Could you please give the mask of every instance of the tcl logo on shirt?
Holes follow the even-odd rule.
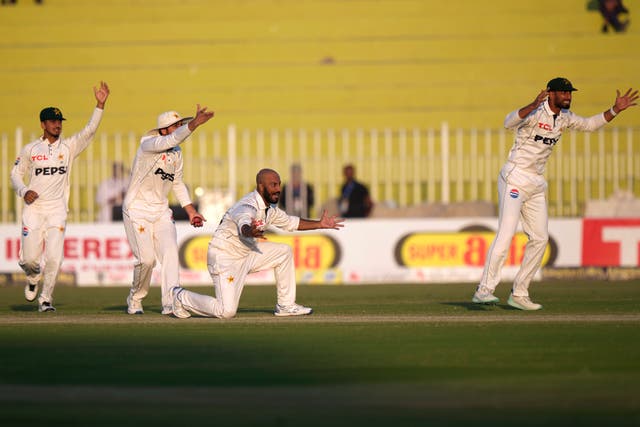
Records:
[[[640,266],[640,219],[584,219],[583,224],[582,266]]]
[[[39,155],[35,155],[31,156],[31,160],[34,161],[46,161],[50,159],[44,154],[37,154]]]

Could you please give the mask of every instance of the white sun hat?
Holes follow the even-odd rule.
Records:
[[[160,114],[157,119],[157,128],[152,129],[147,133],[151,134],[155,134],[159,133],[159,130],[162,129],[167,128],[177,123],[184,124],[193,119],[193,117],[183,117],[175,111],[168,111]]]

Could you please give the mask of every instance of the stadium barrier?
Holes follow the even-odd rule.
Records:
[[[426,283],[476,282],[480,280],[488,249],[495,235],[496,218],[472,217],[440,219],[350,219],[342,230],[320,230],[304,232],[267,234],[270,241],[288,244],[292,247],[298,284]],[[616,271],[619,279],[622,273],[637,279],[640,265],[640,218],[599,218],[595,219],[553,218],[549,222],[549,241],[537,277],[601,277],[605,271]],[[80,286],[129,286],[132,279],[133,259],[122,224],[69,224],[66,231],[62,271],[66,282]],[[216,224],[208,223],[201,229],[196,229],[183,222],[177,225],[177,237],[179,248],[181,283],[192,285],[212,285],[207,269],[207,247]],[[24,278],[18,265],[20,242],[20,225],[0,225],[0,274],[11,277],[7,284],[24,284]],[[527,236],[519,229],[512,242],[502,274],[502,280],[513,280],[522,260]],[[248,284],[274,284],[273,271],[263,271],[250,276]],[[155,287],[160,283],[159,266],[154,269],[153,281]]]
[[[184,178],[195,200],[212,196],[231,201],[254,188],[256,171],[264,166],[278,170],[286,184],[290,164],[301,164],[305,180],[315,185],[316,205],[311,214],[319,215],[319,207],[338,196],[342,178],[342,167],[349,162],[355,165],[357,178],[370,187],[374,201],[393,217],[406,216],[393,211],[429,204],[445,205],[476,201],[495,204],[497,197],[497,175],[513,143],[513,133],[504,129],[450,129],[447,123],[442,123],[440,128],[384,129],[240,129],[232,125],[222,130],[200,130],[182,145],[185,162]],[[549,209],[551,217],[578,217],[584,214],[586,203],[591,200],[604,200],[622,189],[640,198],[640,128],[607,126],[594,133],[567,132],[556,146],[547,166]],[[112,134],[99,133],[94,142],[77,158],[72,172],[69,222],[82,223],[95,221],[98,209],[95,200],[97,186],[111,175],[111,164],[116,161],[131,166],[141,136],[131,131]],[[26,136],[19,127],[13,135],[0,134],[0,157],[5,168],[0,189],[0,223],[19,222],[21,204],[11,189],[9,171],[22,146],[38,137],[37,133]]]

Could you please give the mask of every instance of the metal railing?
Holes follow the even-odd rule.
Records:
[[[342,167],[349,162],[355,165],[357,178],[369,186],[374,200],[379,203],[387,202],[400,208],[426,203],[448,203],[479,200],[497,202],[496,177],[513,142],[512,132],[501,129],[450,129],[446,122],[440,128],[386,129],[316,129],[281,130],[241,129],[231,126],[222,130],[198,130],[182,145],[185,161],[184,178],[195,199],[198,189],[226,191],[234,199],[253,189],[257,170],[263,167],[274,168],[280,172],[283,182],[287,181],[290,164],[301,164],[305,179],[314,185],[317,209],[323,203],[338,196],[342,178]],[[608,126],[595,133],[567,132],[556,146],[547,166],[549,208],[551,216],[566,217],[582,216],[586,200],[609,198],[616,190],[625,189],[640,198],[640,129]],[[97,216],[96,191],[100,182],[110,176],[112,162],[121,162],[130,167],[141,136],[130,132],[112,134],[99,133],[89,147],[76,159],[71,177],[70,222],[93,222]],[[0,156],[3,166],[0,194],[0,222],[19,222],[21,205],[11,188],[9,174],[21,147],[39,135],[33,134],[25,138],[20,128],[12,135],[0,134]]]

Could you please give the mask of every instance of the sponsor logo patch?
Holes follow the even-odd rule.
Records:
[[[510,194],[509,192],[511,198],[515,199],[519,197],[519,191],[516,189],[514,188],[510,190]]]
[[[67,170],[66,171],[66,166],[62,166],[58,167],[46,167],[36,168],[35,171],[35,176],[42,175],[66,174]]]
[[[168,180],[173,182],[174,180],[174,174],[166,172],[163,169],[159,168],[155,171],[155,175],[160,175],[162,180]]]
[[[539,142],[537,141],[542,141],[542,143],[546,145],[553,146],[559,141],[559,138],[555,138],[545,137],[539,135],[535,135],[534,140],[534,141]]]
[[[29,233],[29,229],[27,227],[23,227],[22,230],[22,236],[27,237]]]

